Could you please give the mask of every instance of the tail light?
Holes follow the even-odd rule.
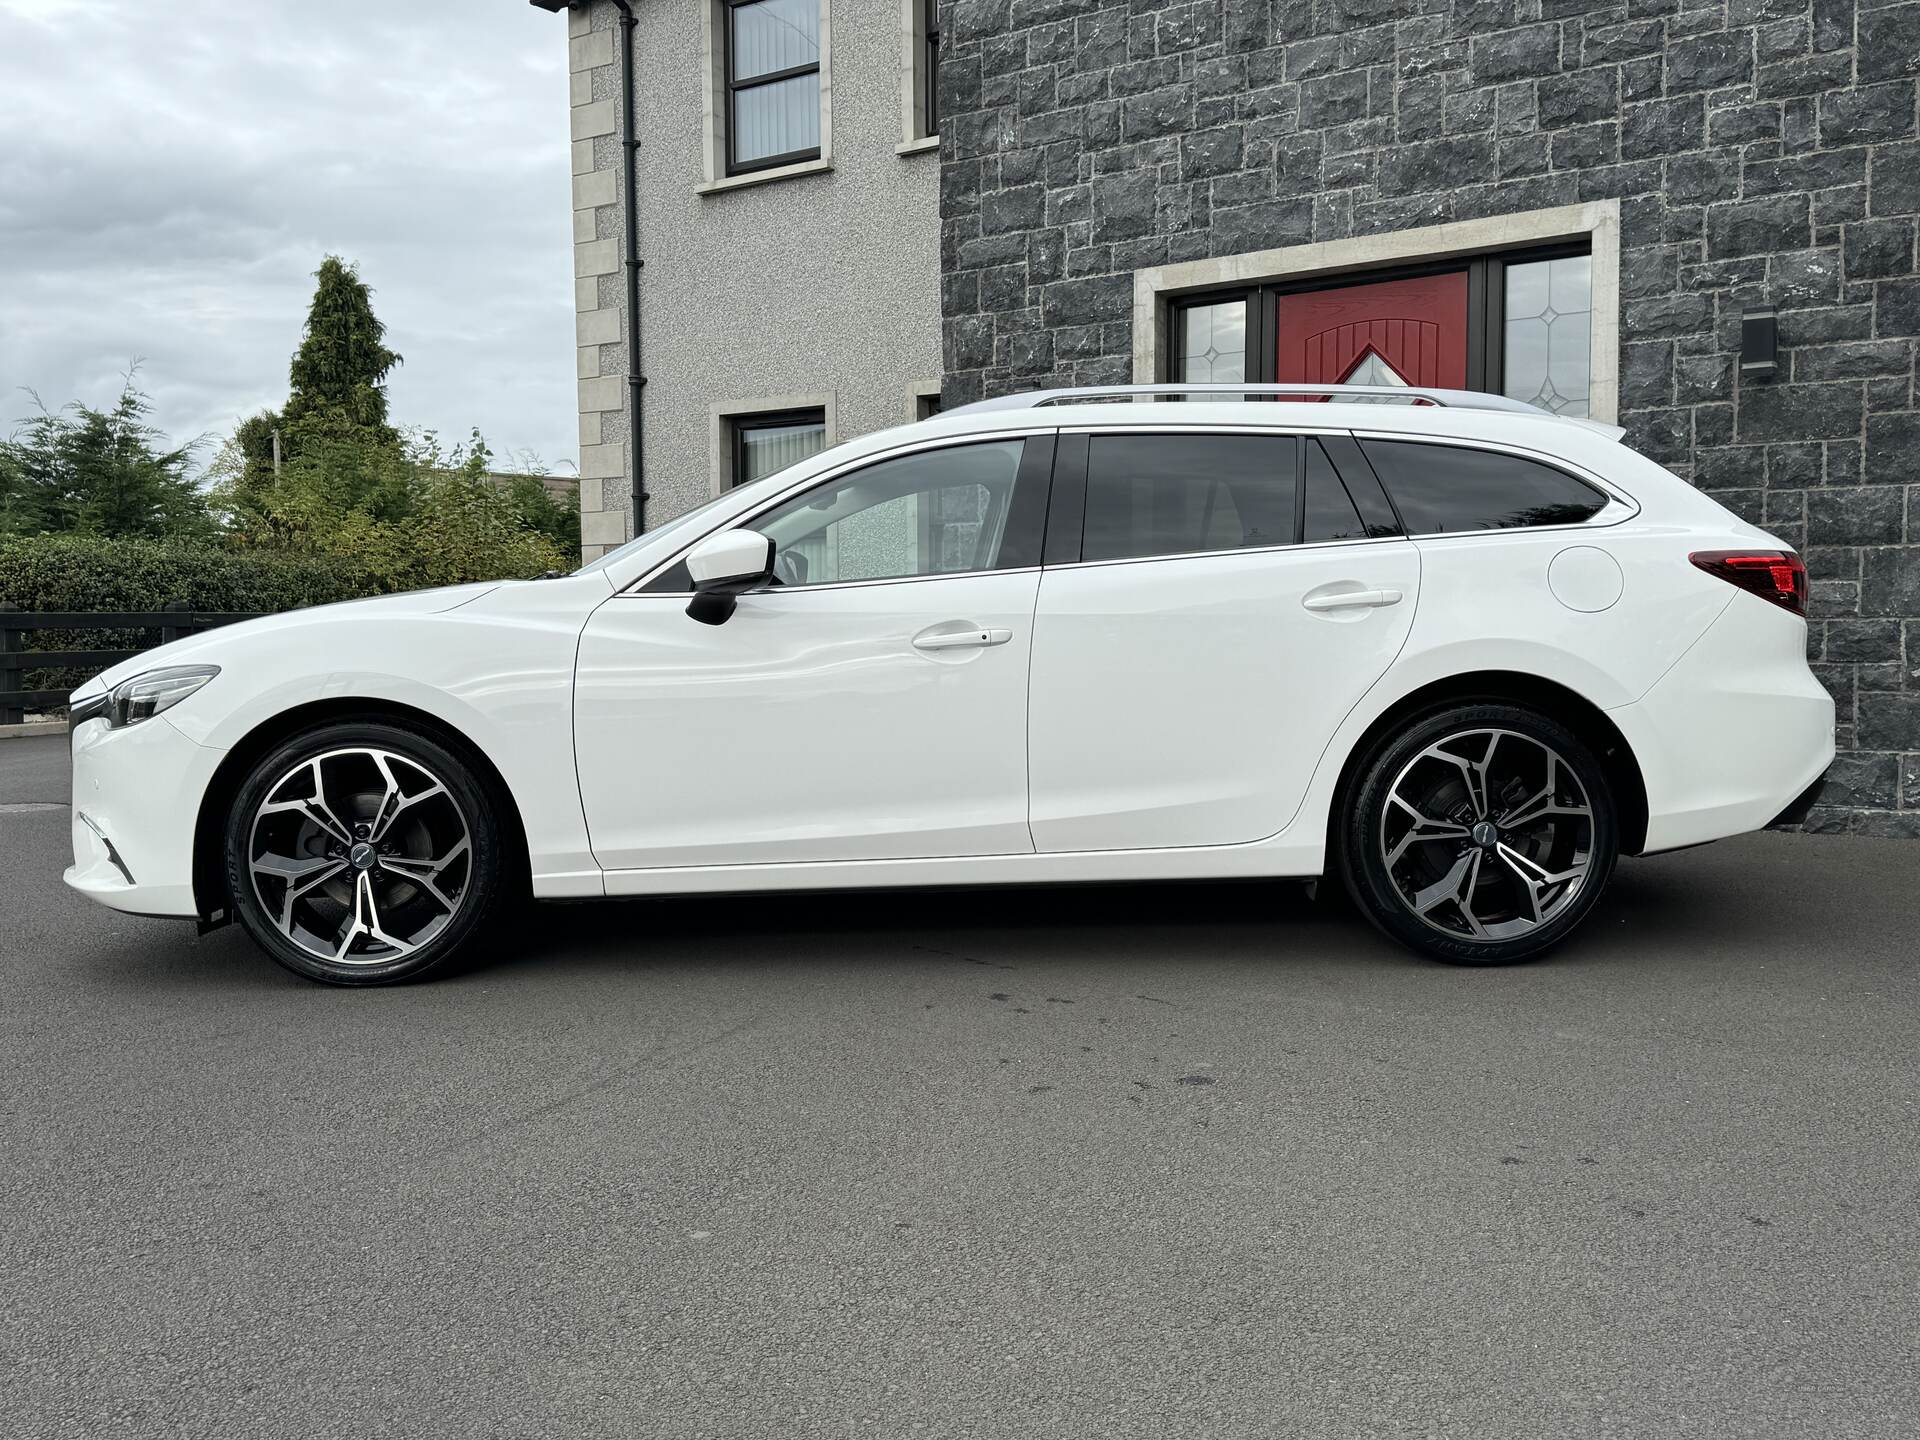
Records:
[[[1799,555],[1790,551],[1731,551],[1694,552],[1689,556],[1692,565],[1803,617],[1807,614],[1807,576],[1804,562]]]

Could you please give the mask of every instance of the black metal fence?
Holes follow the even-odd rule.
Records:
[[[157,645],[237,621],[258,618],[256,614],[198,611],[181,602],[152,612],[25,612],[0,604],[0,725],[22,724],[28,711],[63,710],[70,691],[92,675]],[[60,688],[28,688],[29,679],[49,680],[67,677],[70,681]],[[94,639],[139,639],[131,645],[93,648]],[[77,648],[39,648],[47,640]],[[67,672],[61,677],[48,672]]]

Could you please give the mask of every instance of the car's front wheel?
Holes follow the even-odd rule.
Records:
[[[416,977],[467,946],[502,896],[502,865],[497,807],[470,765],[438,740],[387,723],[334,724],[292,738],[261,759],[238,790],[226,826],[226,876],[236,915],[254,939],[285,967],[314,980],[343,985],[385,984]]]
[[[1587,744],[1555,719],[1525,707],[1491,703],[1457,706],[1425,717],[1372,753],[1351,789],[1338,849],[1346,885],[1363,912],[1383,931],[1420,952],[1456,964],[1500,964],[1536,958],[1571,933],[1596,903],[1615,864],[1618,846],[1617,811],[1605,771]]]

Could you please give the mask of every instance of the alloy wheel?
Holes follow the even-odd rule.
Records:
[[[1456,940],[1494,942],[1521,937],[1551,923],[1568,909],[1585,885],[1595,858],[1595,819],[1592,803],[1576,771],[1556,749],[1539,739],[1507,728],[1477,728],[1459,731],[1426,747],[1402,768],[1386,795],[1380,833],[1381,857],[1397,898],[1420,922]]]
[[[301,761],[272,784],[253,816],[247,849],[251,883],[263,913],[292,943],[310,955],[336,965],[384,965],[428,945],[454,918],[468,899],[474,857],[468,820],[447,784],[419,761],[380,747],[336,749]]]

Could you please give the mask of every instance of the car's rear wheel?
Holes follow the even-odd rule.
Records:
[[[1604,767],[1575,733],[1544,714],[1514,704],[1460,705],[1423,718],[1371,754],[1351,790],[1338,850],[1345,883],[1362,911],[1384,932],[1426,955],[1461,965],[1513,963],[1541,956],[1575,929],[1597,901],[1612,871],[1618,852],[1617,812]]]
[[[470,764],[436,739],[386,723],[341,723],[297,735],[260,760],[241,786],[230,811],[226,839],[226,875],[235,913],[249,933],[277,962],[313,980],[342,985],[382,984],[415,978],[466,947],[500,899],[503,887],[497,806]]]

